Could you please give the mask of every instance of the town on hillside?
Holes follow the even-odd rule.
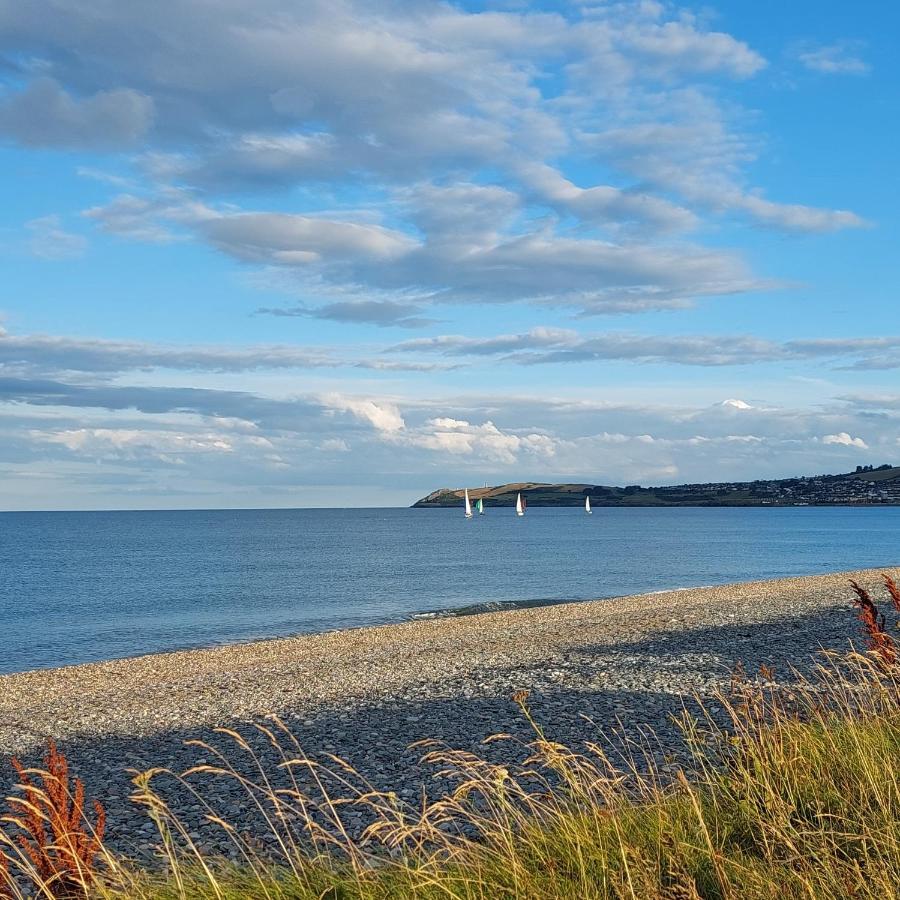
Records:
[[[531,506],[582,506],[587,495],[594,506],[792,506],[858,504],[900,504],[900,467],[885,464],[880,466],[859,466],[851,473],[804,476],[781,479],[707,483],[649,487],[634,485],[619,487],[578,483],[555,484],[520,482],[491,487],[468,488],[472,501],[482,499],[485,506],[501,506],[514,504],[518,492],[524,495]],[[414,508],[456,506],[462,501],[464,488],[440,488],[413,504]]]

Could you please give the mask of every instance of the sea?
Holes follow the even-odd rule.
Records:
[[[758,579],[900,564],[900,507],[670,508],[596,508],[590,517],[578,508],[532,508],[519,519],[512,509],[488,508],[485,515],[466,520],[461,509],[338,509],[0,513],[0,672],[6,673],[226,643],[516,607],[601,598]]]

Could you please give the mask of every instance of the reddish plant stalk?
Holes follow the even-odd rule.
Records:
[[[868,592],[855,581],[851,580],[850,584],[856,595],[854,602],[858,609],[858,617],[866,630],[868,647],[877,654],[886,665],[893,665],[897,663],[898,653],[896,646],[885,628],[885,617],[877,608]]]
[[[95,824],[91,827],[84,812],[85,794],[83,782],[77,778],[70,784],[67,758],[50,739],[44,761],[44,768],[37,773],[40,784],[36,783],[20,761],[14,758],[12,764],[19,777],[24,796],[7,798],[16,815],[8,819],[21,830],[16,839],[24,854],[34,867],[35,874],[47,891],[57,898],[85,897],[93,876],[105,826],[105,810],[98,801],[94,800]]]
[[[900,589],[892,577],[884,573],[882,576],[886,587],[891,597],[894,608],[900,614]]]

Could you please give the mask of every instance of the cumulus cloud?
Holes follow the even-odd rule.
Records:
[[[402,255],[414,247],[414,241],[400,232],[379,226],[291,214],[246,212],[205,216],[197,223],[197,227],[212,244],[227,253],[244,261],[284,265],[306,265],[322,261],[343,260],[390,260]]]
[[[869,448],[867,444],[861,437],[852,437],[848,432],[842,432],[835,434],[829,434],[822,437],[822,443],[829,445],[839,445],[866,450]]]
[[[470,456],[489,461],[510,464],[516,463],[521,453],[542,458],[546,461],[554,456],[557,442],[549,436],[541,433],[518,433],[508,430],[502,430],[489,420],[479,424],[447,417],[437,417],[428,420],[418,428],[406,430],[392,438],[397,442],[443,454]]]
[[[782,405],[768,400],[697,402],[686,387],[679,402],[634,403],[588,396],[554,397],[531,393],[405,395],[393,394],[305,393],[290,397],[200,388],[79,383],[0,377],[0,464],[17,465],[26,458],[48,467],[104,462],[104,469],[83,469],[89,484],[99,485],[104,473],[165,479],[171,490],[195,490],[199,479],[212,490],[224,490],[235,478],[249,490],[278,490],[319,478],[330,484],[405,484],[409,501],[438,484],[531,479],[588,481],[614,484],[739,479],[834,471],[834,451],[880,453],[889,462],[897,447],[899,397],[848,398],[811,407]],[[421,472],[422,490],[409,487],[409,472]]]
[[[725,72],[739,78],[749,78],[767,65],[764,58],[744,43],[725,33],[701,31],[694,20],[686,18],[679,21],[633,24],[625,28],[622,35],[623,46],[634,50],[640,61],[662,69],[702,73]],[[659,5],[647,9],[658,15],[663,9]]]
[[[377,432],[392,434],[405,429],[404,419],[396,405],[390,402],[378,401],[372,399],[347,397],[336,394],[329,394],[321,399],[327,410],[331,412],[348,412],[361,421],[369,423]]]
[[[810,233],[835,231],[847,228],[857,228],[866,227],[870,224],[859,215],[847,210],[828,210],[797,204],[776,203],[755,195],[737,195],[732,198],[721,196],[718,201],[737,209],[743,209],[761,224],[777,226],[785,230]]]
[[[599,185],[587,188],[578,187],[555,169],[545,164],[525,163],[518,167],[517,174],[529,192],[559,212],[573,214],[584,222],[605,223],[614,222],[633,223],[662,231],[675,231],[691,229],[698,224],[698,218],[694,213],[663,198],[638,190],[625,190],[607,185]]]
[[[402,4],[309,2],[301,10],[284,0],[266,0],[249,6],[228,0],[213,10],[198,0],[91,10],[69,1],[36,0],[0,21],[10,47],[27,46],[34,62],[6,95],[7,132],[23,141],[65,142],[100,135],[114,143],[148,139],[140,170],[150,185],[84,211],[104,231],[142,241],[199,240],[246,264],[289,268],[308,295],[347,292],[377,294],[392,302],[521,302],[571,306],[587,315],[683,308],[698,298],[749,292],[772,283],[755,276],[735,252],[672,240],[702,223],[700,214],[736,212],[766,226],[814,233],[865,225],[855,212],[781,203],[743,185],[742,168],[758,155],[751,141],[733,129],[710,79],[749,79],[767,64],[757,51],[732,35],[712,30],[686,11],[651,3],[621,3],[551,12],[511,10],[476,13],[447,4],[426,4],[411,15]],[[248,209],[216,198],[231,190],[303,186],[295,210]],[[316,190],[340,196],[349,184],[369,194],[369,222],[317,207]],[[365,306],[302,304],[335,321],[361,321]],[[600,179],[585,158],[614,168]],[[426,319],[416,312],[398,324],[414,328]],[[134,53],[136,39],[153,53]],[[389,309],[368,307],[375,318]]]
[[[427,6],[411,17],[400,8],[365,2],[305,4],[302,13],[282,0],[266,0],[249,8],[230,1],[212,12],[201,4],[165,2],[149,10],[127,7],[88,15],[76,3],[38,0],[6,23],[10,40],[37,48],[41,73],[7,103],[18,103],[19,132],[49,127],[41,106],[52,106],[69,131],[121,140],[142,136],[155,116],[158,133],[178,140],[185,150],[148,156],[148,173],[210,190],[243,184],[255,187],[318,180],[351,181],[364,171],[398,184],[454,165],[473,173],[485,167],[506,169],[505,177],[556,210],[595,223],[635,222],[661,231],[690,229],[697,221],[696,213],[648,189],[646,147],[637,156],[641,185],[576,184],[548,160],[591,134],[584,127],[585,114],[603,107],[606,119],[629,116],[630,124],[593,135],[597,148],[611,159],[625,132],[667,129],[670,138],[680,133],[683,158],[685,133],[719,128],[731,172],[741,157],[710,93],[685,86],[700,76],[751,78],[766,61],[745,43],[728,34],[709,30],[691,16],[651,4],[625,4],[564,14],[509,11],[475,14],[450,6]],[[209,240],[233,254],[254,261],[302,263],[337,245],[369,255],[394,256],[402,236],[277,213],[250,212],[212,218],[204,226]],[[785,207],[732,188],[708,203],[744,209],[761,222],[781,227],[818,230],[859,225],[852,212]],[[686,171],[684,190],[696,173],[686,168],[670,143],[652,145],[664,164],[651,166],[660,185],[672,187],[664,172]],[[544,96],[540,74],[561,61],[562,96]],[[658,116],[660,96],[676,121],[634,124],[634,116]],[[695,171],[701,158],[716,171],[716,155],[707,144],[691,153]],[[132,51],[135,34],[154,49],[153,62]],[[77,101],[66,92],[70,85],[85,97]],[[167,39],[173,28],[183,37],[178,43]]]
[[[81,223],[126,240],[210,247],[259,280],[276,278],[290,301],[263,310],[306,333],[314,320],[419,329],[454,315],[454,304],[529,304],[553,311],[555,325],[596,315],[682,309],[698,300],[765,289],[777,283],[778,272],[759,274],[732,248],[720,222],[814,234],[867,225],[859,213],[763,192],[749,174],[767,150],[760,122],[741,107],[740,84],[762,72],[767,62],[755,48],[674,4],[647,2],[555,5],[543,13],[515,3],[484,12],[451,3],[331,2],[162,0],[149,4],[33,0],[24,4],[0,3],[0,56],[16,63],[0,70],[0,139],[25,146],[121,153],[118,159],[79,168],[97,193]],[[828,361],[852,370],[892,368],[900,342],[893,337],[786,340],[751,335],[587,333],[571,328],[522,326],[510,309],[508,333],[492,334],[487,316],[475,335],[438,334],[393,346],[194,345],[0,333],[0,464],[47,461],[47,471],[76,473],[92,486],[99,470],[122,479],[149,478],[174,493],[202,482],[212,494],[247,479],[270,490],[313,479],[407,485],[410,471],[503,480],[528,473],[614,482],[805,471],[830,464],[836,450],[821,436],[864,435],[872,451],[895,445],[898,406],[888,398],[824,401],[815,407],[785,408],[744,374],[710,394],[696,391],[686,377],[679,401],[639,403],[640,385],[611,388],[571,381],[560,398],[548,388],[477,394],[473,377],[452,375],[441,385],[396,376],[499,361],[517,366],[600,360],[715,367]],[[32,250],[52,258],[84,249],[67,215],[31,221]],[[852,71],[859,47],[807,47],[803,63],[823,71]],[[754,404],[711,401],[747,391]]]
[[[108,149],[135,144],[150,129],[154,114],[153,99],[132,89],[121,88],[102,90],[83,98],[75,98],[50,77],[36,78],[19,92],[8,90],[0,96],[0,134],[27,146],[87,149]]]
[[[727,409],[746,410],[753,409],[753,406],[745,401],[735,398],[731,398],[725,400],[720,403],[720,406]]]
[[[572,306],[586,314],[634,312],[687,306],[696,297],[737,293],[762,287],[736,254],[689,244],[667,245],[572,236],[547,224],[514,231],[502,227],[512,219],[516,203],[508,190],[466,187],[414,191],[403,200],[425,234],[416,236],[375,224],[291,214],[218,210],[184,199],[155,202],[125,198],[87,212],[107,229],[130,237],[146,233],[151,240],[166,239],[173,221],[237,260],[292,269],[311,291],[355,291],[364,286],[381,295],[413,295],[421,302],[503,303],[518,302]],[[440,199],[435,205],[422,206],[422,195]]]

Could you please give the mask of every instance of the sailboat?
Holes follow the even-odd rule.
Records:
[[[516,512],[517,516],[523,516],[525,512],[526,505],[526,501],[522,497],[521,493],[517,494],[516,508]]]
[[[465,517],[468,519],[472,518],[473,515],[472,508],[467,488],[465,490]]]
[[[484,515],[484,506],[482,497],[477,499],[476,503],[476,507],[479,515]]]
[[[589,515],[592,514],[590,499],[590,495],[586,495],[585,500],[585,513]]]

